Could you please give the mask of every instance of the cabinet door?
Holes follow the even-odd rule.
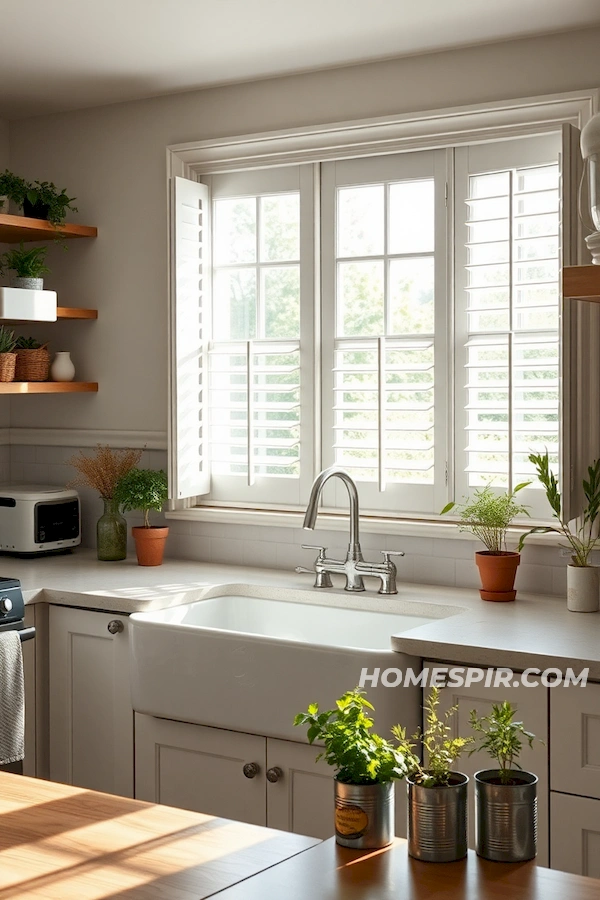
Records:
[[[305,744],[269,738],[267,742],[267,769],[280,768],[282,774],[275,783],[267,781],[267,823],[269,827],[323,839],[334,836],[334,792],[332,770],[322,761],[315,761],[320,748]]]
[[[266,738],[209,727],[176,722],[135,713],[135,798],[259,825],[266,825],[265,771]],[[244,765],[252,763],[259,768],[254,778],[244,774]]]
[[[600,800],[573,796],[551,792],[551,867],[570,873],[600,878]]]
[[[553,687],[550,694],[551,762],[551,789],[555,791],[600,798],[600,684],[590,684],[583,687],[575,685]]]
[[[267,781],[267,823],[269,827],[324,839],[334,836],[334,797],[333,770],[321,760],[317,763],[316,758],[320,748],[301,743],[267,738],[267,769],[280,768],[281,774],[276,782]],[[405,782],[398,782],[395,791],[395,808],[396,836],[406,837],[407,806]]]
[[[128,657],[128,618],[124,616],[51,605],[49,612],[49,669],[50,779],[57,781],[125,796],[133,796],[133,714],[130,697]],[[109,631],[109,623],[118,621],[121,630],[114,634]]]
[[[517,715],[527,729],[535,734],[540,740],[535,742],[532,749],[525,745],[520,760],[521,767],[538,775],[538,846],[537,865],[548,866],[549,857],[548,812],[549,803],[548,726],[548,712],[547,689],[541,685],[533,687],[516,686],[506,687],[486,687],[479,683],[475,683],[468,687],[447,687],[442,690],[440,708],[442,712],[457,704],[459,709],[452,719],[454,734],[466,737],[472,733],[469,722],[470,710],[476,709],[478,716],[487,715],[491,710],[493,704],[508,701],[517,708]],[[469,847],[475,848],[475,821],[473,776],[478,770],[494,768],[494,763],[485,753],[477,752],[471,756],[463,755],[455,765],[456,770],[468,775],[471,780],[469,787]],[[426,661],[423,665],[432,668],[441,664]]]

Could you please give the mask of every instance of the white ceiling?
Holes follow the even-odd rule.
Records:
[[[212,85],[279,75],[536,34],[580,28],[600,22],[600,0],[49,0],[4,0],[0,4],[0,117],[13,118],[182,91]]]

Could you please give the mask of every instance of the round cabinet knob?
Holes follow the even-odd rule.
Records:
[[[266,775],[268,781],[272,783],[276,783],[279,779],[283,777],[283,770],[279,767],[272,767],[267,770]]]
[[[107,628],[110,634],[117,634],[123,632],[124,628],[124,623],[120,620],[115,620],[110,621],[107,626]]]
[[[5,614],[10,613],[13,608],[13,604],[11,600],[7,597],[0,597],[0,613]]]
[[[251,779],[255,777],[260,772],[260,768],[258,764],[254,763],[248,763],[243,766],[243,773],[245,777]]]

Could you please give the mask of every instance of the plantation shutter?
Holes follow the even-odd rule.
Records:
[[[208,492],[210,488],[210,473],[208,461],[208,433],[206,392],[206,364],[210,306],[208,293],[209,279],[207,271],[208,253],[208,221],[209,199],[208,186],[176,176],[172,181],[171,206],[172,236],[172,273],[170,323],[170,366],[169,467],[169,495],[172,507],[194,506],[195,498]]]
[[[562,483],[563,513],[568,519],[576,518],[580,513],[584,502],[582,482],[588,466],[600,455],[600,404],[598,388],[600,384],[600,305],[562,297],[563,339],[562,356],[563,450],[562,470],[565,474]],[[578,212],[578,193],[583,170],[583,162],[580,151],[580,131],[573,126],[564,124],[562,138],[561,167],[561,266],[589,264],[589,255],[582,236],[582,227]]]
[[[560,412],[559,231],[559,165],[560,141],[557,134],[461,148],[456,151],[456,331],[457,497],[468,496],[474,488],[490,483],[495,487],[512,489],[521,482],[534,482],[521,496],[534,517],[548,518],[547,501],[536,482],[528,454],[548,450],[553,470],[558,469],[561,426]]]

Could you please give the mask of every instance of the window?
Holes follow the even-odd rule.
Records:
[[[359,484],[364,512],[425,517],[438,514],[449,498],[460,498],[481,483],[512,486],[533,476],[527,453],[549,447],[554,466],[558,465],[560,424],[559,368],[560,354],[558,271],[559,237],[559,135],[550,134],[465,146],[203,175],[204,219],[211,223],[203,251],[204,354],[201,366],[201,432],[210,483],[204,497],[207,502],[259,507],[304,506],[314,475],[328,464],[348,469]],[[541,492],[531,488],[522,496],[534,515],[545,515]],[[339,486],[327,485],[325,505],[346,508],[347,498]],[[212,301],[208,301],[206,262],[209,258]]]

